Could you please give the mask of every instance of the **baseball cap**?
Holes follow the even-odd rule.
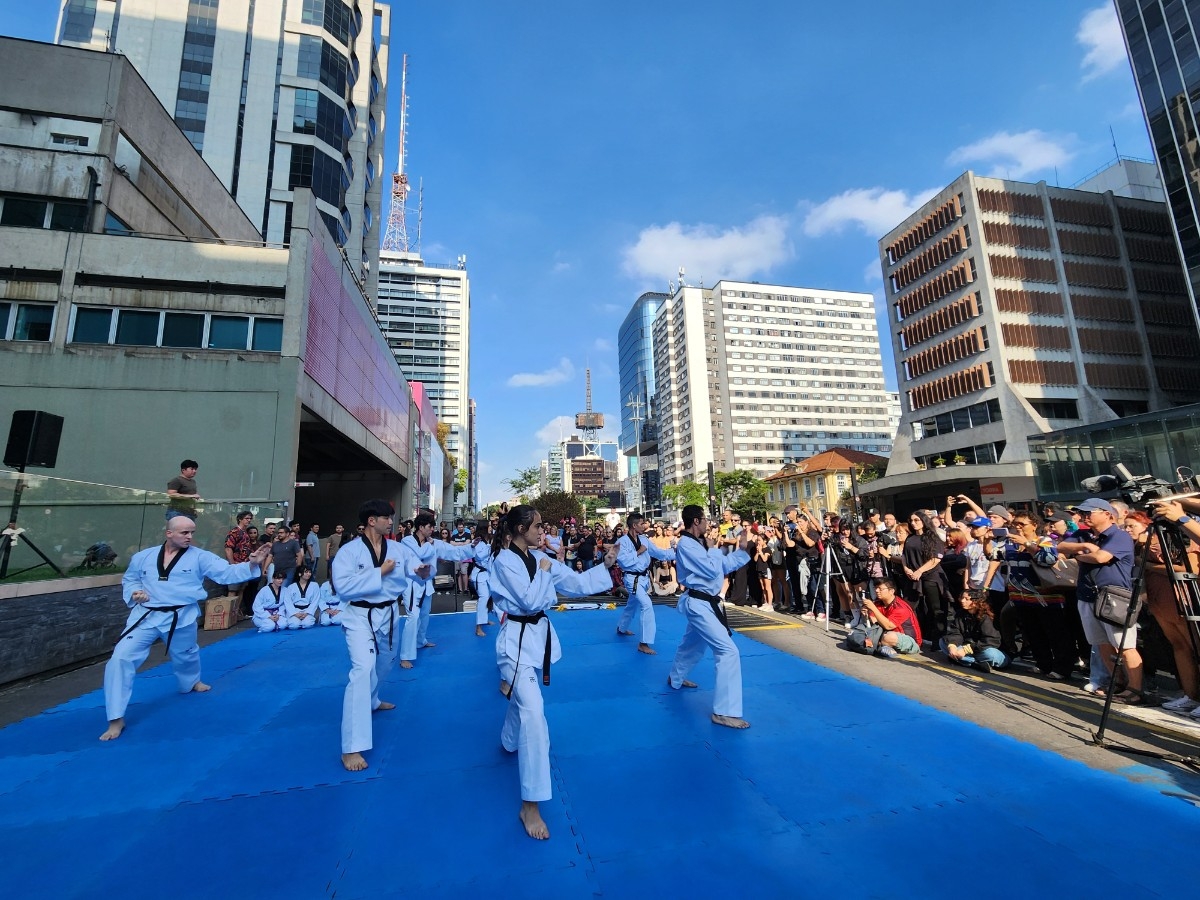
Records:
[[[1001,518],[1006,522],[1011,520],[1012,516],[1006,507],[998,504],[989,508],[987,512],[988,516],[996,516]]]
[[[1097,510],[1103,510],[1116,518],[1117,512],[1113,506],[1107,501],[1099,498],[1089,498],[1078,505],[1069,508],[1080,513],[1085,513]]]
[[[980,516],[972,519],[966,523],[971,527],[988,527],[991,523],[987,517]]]

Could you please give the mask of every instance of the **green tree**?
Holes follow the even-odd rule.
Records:
[[[541,494],[532,501],[531,505],[540,512],[543,521],[556,524],[564,519],[574,518],[579,521],[583,514],[583,509],[579,501],[574,495],[560,491],[549,491]]]
[[[766,483],[749,470],[736,469],[730,472],[715,472],[715,484],[718,501],[722,509],[729,508],[744,518],[749,519],[765,516],[768,506],[767,498],[768,492]]]
[[[462,493],[466,491],[467,487],[467,473],[465,469],[458,469],[455,476],[454,489],[455,500]]]
[[[538,486],[540,482],[540,467],[536,466],[518,469],[512,477],[503,479],[501,483],[507,486],[519,498],[521,503],[529,503],[531,498],[536,495]]]
[[[708,493],[706,485],[693,481],[684,481],[678,484],[668,484],[661,487],[662,498],[674,508],[680,509],[688,505],[697,505],[707,509],[708,503]]]
[[[600,506],[607,504],[607,498],[602,498],[590,496],[573,495],[580,505],[582,521],[594,522],[597,517],[597,511]]]

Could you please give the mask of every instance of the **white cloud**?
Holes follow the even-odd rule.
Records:
[[[614,315],[618,314],[623,315],[627,313],[628,309],[617,304],[609,303],[605,303],[601,305],[601,311],[607,314]]]
[[[539,445],[542,449],[538,452],[544,455],[545,448],[557,443],[561,440],[571,436],[574,428],[574,416],[560,415],[552,419],[535,433]]]
[[[637,242],[623,251],[623,269],[630,276],[656,278],[664,282],[674,277],[681,266],[686,270],[689,283],[703,278],[709,286],[722,278],[742,279],[766,272],[791,257],[792,249],[788,240],[788,222],[784,217],[765,215],[755,218],[744,226],[735,226],[722,230],[707,224],[688,226],[675,222],[662,226],[650,226],[639,233]]]
[[[551,271],[555,273],[560,273],[568,271],[571,269],[571,264],[565,261],[561,261],[554,264]]]
[[[511,376],[506,383],[511,387],[543,387],[556,385],[570,380],[575,374],[574,366],[568,358],[563,357],[556,366],[539,373],[518,373]]]
[[[1127,53],[1116,12],[1113,3],[1109,2],[1084,14],[1076,33],[1076,41],[1087,50],[1081,64],[1084,71],[1083,82],[1089,81],[1122,67],[1127,61]]]
[[[1069,162],[1076,155],[1066,145],[1069,138],[1055,138],[1039,130],[1030,130],[1019,133],[999,132],[972,144],[957,148],[948,157],[947,162],[952,165],[977,163],[993,167],[990,173],[997,177],[1022,178],[1034,172],[1046,171]]]
[[[868,263],[863,270],[864,281],[868,284],[877,287],[882,283],[883,275],[880,260],[876,259]]]
[[[813,236],[841,233],[849,224],[855,226],[873,238],[877,238],[893,228],[941,189],[935,188],[909,194],[903,191],[873,187],[848,190],[818,205],[809,212],[803,226],[806,234]]]
[[[611,341],[603,338],[597,338],[594,342],[593,346],[596,351],[601,352],[613,352],[614,346]]]

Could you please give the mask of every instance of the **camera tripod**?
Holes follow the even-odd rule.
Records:
[[[817,595],[823,591],[825,606],[825,629],[828,633],[830,620],[832,616],[831,601],[831,593],[836,595],[836,589],[831,589],[831,581],[835,576],[845,583],[845,575],[836,554],[833,549],[833,535],[823,534],[821,538],[822,549],[817,576]]]
[[[1105,733],[1116,685],[1121,674],[1128,675],[1123,656],[1129,628],[1135,623],[1142,605],[1150,546],[1156,539],[1160,548],[1166,576],[1171,588],[1177,610],[1186,624],[1194,659],[1200,660],[1200,575],[1193,568],[1192,561],[1187,552],[1189,539],[1181,533],[1178,526],[1155,516],[1148,530],[1148,535],[1138,554],[1138,574],[1132,584],[1131,597],[1113,667],[1098,728],[1093,737],[1093,743],[1097,746],[1178,763],[1200,771],[1200,758],[1123,746],[1115,747],[1106,742]],[[1183,571],[1175,570],[1181,564]]]
[[[24,467],[20,467],[14,491],[8,525],[0,534],[0,580],[19,575],[46,564],[59,575],[63,575],[62,570],[43,552],[17,523],[23,493],[26,486],[24,478]],[[23,541],[43,561],[9,574],[9,565],[12,548]]]

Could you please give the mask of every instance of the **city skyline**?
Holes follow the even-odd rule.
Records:
[[[1121,154],[1148,157],[1151,149],[1111,4],[1018,2],[946,15],[944,5],[921,2],[886,22],[863,7],[810,10],[764,3],[755,17],[730,18],[724,5],[693,4],[685,17],[643,7],[569,10],[542,4],[506,11],[483,4],[407,4],[392,39],[393,83],[400,53],[410,53],[408,173],[425,184],[423,256],[436,260],[469,256],[477,340],[472,352],[483,502],[503,496],[500,480],[542,458],[560,419],[583,409],[585,367],[592,367],[594,407],[608,416],[610,438],[621,415],[615,347],[619,324],[643,290],[663,291],[682,265],[689,283],[711,285],[722,277],[873,293],[879,314],[883,290],[875,243],[935,191],[966,170],[1070,186],[1114,157],[1113,136]],[[59,4],[31,5],[2,0],[6,34],[50,42]],[[905,113],[957,74],[968,103],[937,106],[937,117]],[[391,91],[383,179],[395,165],[398,90]],[[888,387],[894,389],[895,367],[885,347],[883,362]],[[982,46],[970,38],[984,30],[1005,37]]]

